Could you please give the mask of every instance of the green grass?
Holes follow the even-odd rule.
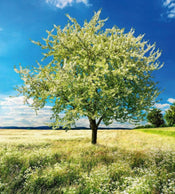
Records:
[[[24,194],[58,193],[63,193],[70,194],[74,193],[81,194],[101,193],[106,194],[110,193],[153,194],[166,193],[164,194],[175,194],[175,145],[174,136],[146,133],[141,130],[104,130],[98,132],[98,144],[94,146],[90,144],[91,131],[82,130],[78,131],[75,130],[66,132],[64,131],[14,130],[0,130],[0,193],[8,194],[15,193]],[[174,132],[175,128],[167,129],[156,129],[166,132]]]
[[[166,136],[174,137],[175,139],[175,132],[174,128],[154,128],[150,129],[140,129],[140,131],[148,133],[161,135]]]

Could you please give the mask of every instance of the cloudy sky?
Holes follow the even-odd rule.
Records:
[[[28,106],[23,104],[23,96],[11,98],[8,96],[14,96],[17,94],[14,89],[15,86],[22,83],[19,77],[14,71],[14,65],[19,66],[20,63],[23,66],[28,66],[35,65],[37,60],[39,61],[42,57],[40,48],[36,45],[32,44],[30,40],[40,41],[43,37],[47,37],[46,30],[50,30],[53,28],[53,24],[62,26],[63,28],[66,24],[68,19],[64,14],[68,14],[76,18],[81,25],[85,19],[89,20],[93,16],[93,11],[97,11],[102,8],[101,18],[109,18],[106,24],[108,28],[116,25],[120,28],[125,28],[126,32],[132,27],[136,30],[136,35],[145,34],[145,40],[149,40],[152,43],[156,42],[157,47],[162,51],[162,55],[160,59],[161,63],[164,63],[164,67],[155,74],[155,80],[159,82],[159,88],[163,91],[158,98],[162,100],[157,104],[155,106],[165,112],[174,101],[175,103],[175,47],[175,0],[114,0],[30,0],[0,0],[0,126],[9,126],[13,125],[20,126],[34,126],[45,125],[49,120],[51,114],[49,105],[39,112],[40,113],[36,116],[34,111]],[[84,117],[76,123],[79,126],[87,126],[88,122]],[[121,126],[125,127],[130,126],[128,123],[122,124],[114,122],[112,126],[117,127]]]

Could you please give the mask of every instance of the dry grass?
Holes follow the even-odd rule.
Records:
[[[98,145],[91,145],[91,130],[72,130],[67,132],[55,130],[0,130],[0,193],[77,193],[139,193],[174,193],[175,183],[174,184],[175,172],[175,144],[174,137],[168,136],[164,136],[157,134],[145,133],[140,130],[98,130]],[[174,127],[168,130],[175,130]]]

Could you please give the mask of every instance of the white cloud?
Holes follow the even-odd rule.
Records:
[[[0,126],[40,126],[45,125],[50,122],[51,112],[51,107],[49,106],[47,106],[39,111],[37,116],[35,112],[30,106],[24,104],[24,97],[22,96],[18,97],[14,97],[2,96],[1,94],[0,99]],[[32,100],[29,100],[29,103],[32,103]]]
[[[76,0],[77,3],[81,3],[81,2],[85,4],[85,5],[89,5],[88,2],[88,0]]]
[[[3,106],[10,106],[19,105],[23,105],[25,100],[26,99],[22,96],[18,96],[20,97],[4,97],[3,100],[0,101],[0,105]],[[34,100],[28,100],[28,101],[30,105],[33,101]]]
[[[99,127],[102,128],[134,128],[135,125],[133,125],[129,123],[121,123],[114,121],[113,123],[108,126],[104,125],[103,122],[101,123]],[[89,128],[89,122],[88,118],[82,118],[77,121],[76,122],[76,126],[79,127],[85,127]]]
[[[166,17],[171,18],[175,18],[175,0],[164,0],[163,2],[163,6],[166,10]]]
[[[45,125],[50,122],[51,112],[51,106],[45,106],[43,109],[39,110],[37,115],[36,115],[34,110],[30,107],[29,106],[24,104],[24,102],[25,98],[23,96],[15,97],[11,97],[3,95],[0,95],[0,126],[27,126],[35,127],[36,126],[41,126]],[[130,128],[134,127],[134,126],[128,123],[122,123],[114,122],[109,126],[107,126],[107,127],[114,128]],[[83,117],[76,121],[76,126],[79,127],[89,127],[89,123],[88,118],[84,117]],[[106,127],[102,122],[100,126],[101,127]],[[32,102],[32,100],[29,100],[30,105]],[[61,113],[60,116],[65,114]]]
[[[25,100],[23,96],[15,97],[11,97],[3,95],[0,95],[0,126],[33,126],[33,127],[37,126],[41,126],[45,125],[50,122],[50,118],[52,114],[51,110],[51,106],[46,106],[42,109],[38,111],[38,115],[36,115],[34,110],[30,107],[29,106],[24,104],[24,100]],[[107,126],[105,126],[102,122],[100,126],[101,128],[106,127],[113,128],[132,128],[135,126],[129,123],[121,123],[114,121],[111,125]],[[167,103],[161,104],[162,103],[157,103],[156,102],[155,107],[161,109],[163,114],[165,111],[169,109],[170,105],[175,102],[175,98],[168,98]],[[76,121],[76,126],[79,127],[89,127],[89,122],[87,118],[83,117]],[[30,100],[29,101],[30,104],[34,101]],[[64,112],[60,114],[64,115]]]
[[[169,108],[170,104],[166,103],[164,104],[156,103],[155,106],[156,108],[161,109],[165,109]]]
[[[76,3],[83,3],[87,6],[89,6],[88,0],[45,0],[46,2],[47,3],[52,5],[58,8],[62,9],[66,7],[67,6],[71,6]]]
[[[113,123],[108,126],[106,126],[103,124],[100,125],[101,128],[133,128],[136,126],[132,124],[125,122],[127,123],[121,123],[114,121]]]
[[[164,0],[163,4],[164,6],[168,6],[174,1],[172,0]]]
[[[170,108],[170,106],[172,103],[175,103],[175,99],[172,98],[168,98],[168,100],[167,101],[168,103],[164,103],[165,104],[157,103],[154,105],[155,108],[161,109],[162,112],[164,115],[165,111],[167,111]],[[169,104],[170,103],[170,104]]]
[[[170,103],[175,103],[175,99],[171,98],[170,97],[167,101]]]
[[[162,112],[163,115],[169,108],[170,106],[171,105],[167,103],[161,104],[161,103],[157,103],[153,106],[156,108],[160,109]]]
[[[87,127],[88,129],[89,125],[89,120],[87,118],[83,117],[84,118],[80,118],[80,119],[76,121],[76,126],[79,127]]]

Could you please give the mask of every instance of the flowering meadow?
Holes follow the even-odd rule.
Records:
[[[175,128],[163,128],[156,132],[148,132],[140,130],[98,130],[98,144],[93,146],[90,142],[91,136],[91,130],[71,130],[67,132],[60,130],[0,130],[0,193],[8,194],[17,193],[24,194],[28,193],[32,194],[43,193],[90,194],[97,193],[106,194],[110,193],[119,194],[175,194],[175,138],[173,134],[175,133]]]

